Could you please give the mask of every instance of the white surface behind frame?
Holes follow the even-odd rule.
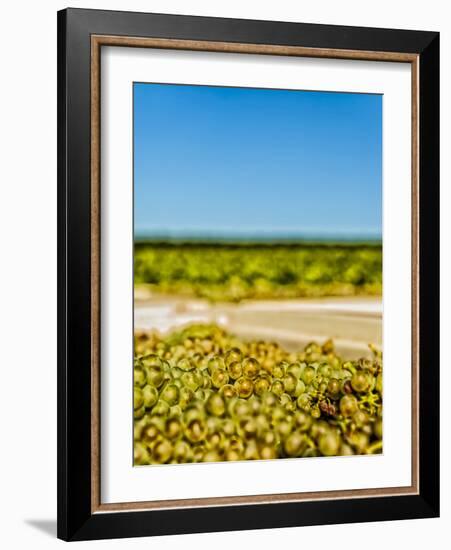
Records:
[[[411,71],[410,64],[194,52],[115,47],[103,47],[101,59],[101,136],[102,142],[101,165],[101,270],[102,274],[101,297],[101,503],[160,500],[406,486],[411,484],[411,128]],[[295,459],[267,461],[132,467],[132,355],[133,289],[132,266],[133,253],[132,132],[132,81],[198,84],[372,93],[384,93],[383,105],[384,362],[384,455],[374,456]]]

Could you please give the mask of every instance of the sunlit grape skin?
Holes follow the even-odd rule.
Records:
[[[352,416],[358,409],[358,405],[357,400],[354,395],[344,395],[340,401],[340,410],[343,416],[348,417]]]
[[[237,393],[238,396],[242,398],[246,398],[251,396],[253,392],[254,386],[253,388],[253,383],[251,379],[244,376],[242,376],[235,382],[235,386]]]
[[[275,343],[240,341],[215,325],[192,325],[165,338],[149,333],[139,335],[139,349],[134,362],[134,464],[138,465],[239,460],[271,460],[277,458],[293,458],[346,455],[382,452],[382,358],[380,352],[372,348],[375,359],[343,362],[329,341],[321,346],[312,341],[304,350],[288,353]]]
[[[338,434],[334,431],[330,431],[322,435],[319,439],[319,449],[322,454],[326,456],[333,456],[337,455],[341,443],[341,439]]]
[[[368,389],[369,383],[368,377],[365,371],[358,371],[352,376],[351,380],[351,384],[354,391],[359,392],[364,392]]]

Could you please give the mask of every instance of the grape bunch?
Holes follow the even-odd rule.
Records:
[[[382,354],[371,345],[372,358],[345,362],[335,351],[331,339],[321,345],[310,343],[300,352],[290,353],[274,342],[257,341],[243,342],[215,325],[193,325],[166,337],[150,332],[136,333],[135,338],[134,383],[134,465],[224,461],[366,454],[382,453]]]

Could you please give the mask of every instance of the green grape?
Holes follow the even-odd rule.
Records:
[[[236,451],[240,453],[243,453],[245,447],[244,442],[241,437],[237,436],[233,436],[229,439],[228,444],[228,449]]]
[[[145,445],[144,445],[138,441],[139,442],[135,442],[134,447],[134,464],[137,465],[145,465],[150,463],[150,457],[147,449]]]
[[[350,456],[355,454],[353,449],[349,444],[342,442],[340,449],[338,454],[341,456]]]
[[[146,367],[147,381],[150,385],[152,385],[158,389],[163,383],[165,379],[165,374],[163,368],[160,363],[160,365],[154,365]]]
[[[352,377],[351,381],[351,385],[354,391],[362,393],[368,390],[369,386],[369,383],[367,374],[363,371],[357,371]]]
[[[328,380],[323,378],[320,383],[319,383],[317,388],[319,393],[323,395],[327,392],[328,386]]]
[[[227,369],[228,372],[231,379],[234,380],[238,379],[242,375],[243,371],[243,368],[241,362],[237,361],[228,364]]]
[[[374,390],[376,385],[376,377],[371,374],[372,373],[367,373],[368,386],[367,391],[368,392],[370,392]]]
[[[334,343],[332,339],[329,339],[323,344],[322,349],[322,353],[327,354],[332,354],[334,351]]]
[[[311,342],[305,347],[305,351],[308,355],[321,354],[321,347],[315,342]]]
[[[271,382],[269,377],[265,376],[258,376],[254,382],[254,392],[257,396],[261,396],[265,393],[268,392],[271,386]]]
[[[280,364],[275,366],[274,367],[272,370],[272,375],[274,378],[281,379],[283,378],[285,374],[285,369],[282,367],[284,366]]]
[[[276,427],[278,423],[279,423],[285,420],[287,415],[287,412],[284,407],[283,407],[279,405],[275,405],[277,406],[273,407],[270,413],[273,425]]]
[[[260,399],[257,396],[253,395],[248,399],[248,404],[250,405],[251,409],[251,414],[255,416],[259,414],[260,412],[261,407],[261,403]]]
[[[188,349],[192,349],[194,345],[193,339],[189,338],[186,338],[183,343],[184,347]]]
[[[251,406],[249,402],[244,400],[245,399],[239,399],[234,403],[233,410],[233,416],[238,419],[241,418],[250,416],[252,411]]]
[[[328,433],[330,429],[328,423],[324,420],[315,420],[312,424],[310,431],[310,436],[315,440]]]
[[[181,418],[183,413],[183,411],[180,405],[178,404],[171,406],[169,411],[168,416],[170,418],[175,418],[173,417],[180,418]]]
[[[193,419],[190,423],[186,425],[185,433],[185,437],[192,443],[197,443],[204,440],[207,434],[207,430],[206,423],[201,419]]]
[[[328,383],[327,386],[327,393],[332,399],[337,398],[337,397],[340,393],[341,389],[341,385],[338,379],[334,378],[331,378]]]
[[[220,388],[226,384],[227,384],[229,380],[229,376],[226,370],[224,369],[216,369],[213,373],[211,377],[212,385],[216,388]]]
[[[230,363],[235,362],[241,362],[242,360],[242,355],[241,351],[237,348],[231,348],[226,354],[224,359],[225,361],[226,366],[228,367]]]
[[[291,363],[287,368],[287,375],[291,375],[292,376],[297,380],[299,380],[301,376],[302,372],[302,368],[300,364],[298,363]]]
[[[307,393],[303,393],[298,396],[298,397],[296,402],[299,409],[305,411],[310,410],[311,406],[311,398],[309,394]]]
[[[306,388],[304,383],[302,380],[298,380],[296,384],[296,389],[295,387],[294,395],[296,398],[298,397],[305,392]]]
[[[383,429],[383,425],[382,418],[378,418],[374,423],[373,430],[375,436],[378,440],[382,440]]]
[[[278,397],[273,393],[269,391],[267,392],[266,392],[261,396],[262,406],[268,410],[269,411],[279,402]]]
[[[283,381],[279,379],[275,379],[272,384],[271,388],[271,392],[280,397],[285,391],[285,389]]]
[[[169,406],[176,405],[174,404],[178,403],[179,397],[179,388],[173,384],[168,384],[170,385],[165,386],[162,391],[160,396],[162,400],[166,402]]]
[[[313,418],[318,419],[321,417],[321,411],[318,405],[319,404],[316,404],[312,406],[310,413]]]
[[[143,403],[146,408],[152,408],[158,400],[159,395],[158,391],[155,387],[150,385],[147,385],[142,389]]]
[[[305,449],[306,445],[305,437],[302,433],[298,431],[294,431],[294,432],[288,435],[284,441],[283,446],[285,453],[290,457],[295,457],[300,456]]]
[[[286,419],[286,417],[282,420],[277,423],[275,427],[276,432],[281,438],[282,439],[286,438],[291,433],[293,426],[292,422]]]
[[[251,379],[243,376],[236,380],[234,385],[236,389],[237,395],[241,398],[247,398],[251,396],[253,392],[254,387],[253,383]]]
[[[173,417],[174,418],[169,418],[166,423],[165,436],[170,440],[175,439],[179,437],[182,431],[182,427],[181,423],[177,418]]]
[[[208,338],[204,338],[201,343],[201,347],[204,353],[208,354],[212,351],[214,346],[213,342]]]
[[[195,401],[183,412],[183,423],[188,424],[194,420],[204,420],[206,415],[203,404],[199,405],[199,403]]]
[[[203,444],[199,444],[201,445],[196,445],[193,450],[194,454],[194,459],[193,461],[197,463],[199,462],[203,462],[203,458],[207,450],[206,446]]]
[[[236,430],[236,426],[234,422],[230,419],[226,417],[223,421],[222,426],[222,431],[225,435],[227,438],[235,434]]]
[[[162,367],[162,363],[161,359],[158,355],[154,354],[149,354],[142,357],[141,358],[141,362],[146,368],[157,367]]]
[[[255,437],[257,433],[258,429],[258,425],[256,421],[253,417],[244,418],[240,424],[241,434],[244,439],[249,439]]]
[[[137,420],[141,419],[144,415],[146,411],[144,406],[139,407],[141,408],[135,409],[134,410],[134,419]]]
[[[181,378],[174,379],[176,380],[170,378],[168,381],[168,382],[170,381],[172,385],[176,386],[179,390],[180,390],[185,387],[181,379]]]
[[[152,460],[156,462],[161,464],[169,462],[172,454],[173,450],[172,444],[167,440],[163,439],[155,444],[152,450]]]
[[[289,394],[285,393],[282,393],[279,399],[280,403],[282,406],[286,406],[289,403],[291,403],[291,397]]]
[[[190,402],[194,399],[194,392],[191,388],[184,386],[180,388],[179,395],[179,403],[182,408],[183,409],[187,407]]]
[[[224,440],[223,435],[219,432],[213,432],[215,433],[207,434],[205,442],[207,450],[216,450],[222,454],[222,452],[224,449]]]
[[[238,450],[234,449],[228,449],[226,452],[225,456],[225,460],[228,461],[237,461],[242,460],[242,455]]]
[[[277,458],[277,452],[276,448],[268,445],[265,445],[260,448],[260,458],[263,460],[269,460]]]
[[[369,439],[368,435],[361,431],[355,431],[348,436],[348,441],[350,445],[354,448],[357,454],[363,454],[368,446],[369,443]]]
[[[310,385],[313,381],[316,375],[316,370],[312,366],[308,366],[306,367],[305,367],[302,373],[302,380],[306,386]]]
[[[322,376],[326,378],[330,378],[332,371],[331,367],[326,363],[322,363],[318,368],[317,373]]]
[[[181,375],[181,380],[184,386],[190,389],[195,392],[198,388],[199,388],[200,384],[198,379],[192,371],[188,372],[184,372],[182,376]]]
[[[220,388],[220,392],[222,396],[226,399],[229,399],[237,395],[237,394],[236,390],[234,386],[230,384],[225,384]]]
[[[223,416],[225,412],[225,403],[223,398],[218,394],[213,393],[208,399],[206,406],[209,413],[215,416]]]
[[[298,381],[293,375],[289,374],[287,374],[282,380],[285,392],[289,394],[294,394],[298,383]]]
[[[174,380],[180,380],[182,375],[184,374],[184,370],[181,369],[177,367],[173,367],[171,370],[170,375],[171,373],[171,378]]]
[[[195,367],[189,358],[185,357],[181,359],[180,359],[177,364],[177,368],[185,372],[194,370],[196,368]]]
[[[146,373],[143,367],[141,366],[135,366],[134,369],[134,385],[141,387],[145,385],[147,380]]]
[[[356,397],[350,393],[349,395],[345,395],[341,398],[339,406],[340,407],[340,411],[345,417],[349,417],[353,415],[357,411],[358,407],[358,403]]]
[[[342,366],[343,370],[348,372],[350,377],[355,370],[355,368],[353,362],[349,361],[345,362],[344,362]]]
[[[193,461],[193,453],[190,446],[186,441],[182,440],[178,440],[174,445],[172,455],[176,462],[181,463],[187,463]]]
[[[297,411],[294,416],[294,421],[296,425],[301,432],[307,432],[310,428],[312,424],[312,417],[307,413],[303,411]]]
[[[164,420],[162,424],[158,423],[154,417],[151,423],[143,427],[141,439],[146,442],[150,443],[154,442],[160,435],[160,434],[164,432],[165,427]],[[157,419],[160,420],[162,419]]]
[[[212,386],[211,377],[207,376],[203,376],[202,379],[201,387],[204,389],[210,389]]]
[[[328,432],[320,436],[318,442],[318,446],[321,453],[326,456],[334,456],[338,454],[341,444],[341,440],[339,436],[336,432],[332,431],[328,431]]]
[[[211,451],[208,451],[203,455],[202,460],[204,462],[217,462],[221,461],[221,457],[219,453],[218,452],[214,450],[209,450]]]
[[[170,406],[166,401],[159,399],[151,411],[153,416],[159,416],[163,417],[168,416],[170,410]]]
[[[202,389],[204,388],[198,388],[194,393],[194,398],[201,401],[205,401],[207,398],[207,390]]]
[[[141,440],[143,431],[145,427],[145,418],[141,418],[143,419],[134,422],[134,441]]]
[[[222,357],[215,355],[208,362],[208,372],[209,372],[211,376],[215,370],[218,369],[224,369],[225,367],[224,359]]]
[[[296,403],[293,401],[289,401],[291,402],[286,403],[285,408],[287,411],[291,412],[295,412],[296,410]]]
[[[151,333],[140,333],[135,336],[134,385],[134,464],[173,464],[206,461],[255,459],[266,460],[284,457],[308,457],[379,453],[382,449],[382,355],[373,349],[375,360],[343,361],[335,353],[332,342],[326,342],[322,347],[310,342],[305,351],[287,352],[279,345],[262,341],[242,342],[215,325],[191,325],[164,337]]]
[[[352,418],[354,422],[357,427],[361,428],[367,424],[368,424],[369,420],[368,414],[364,411],[362,410],[358,410],[353,414]]]
[[[260,370],[260,365],[258,361],[254,358],[253,357],[249,357],[244,359],[242,363],[243,375],[251,379],[252,379],[256,378]]]
[[[244,451],[244,459],[247,460],[258,460],[260,457],[257,442],[254,440],[249,440],[246,444]]]
[[[139,387],[135,387],[134,390],[134,409],[140,409],[142,406],[144,402],[143,392],[142,391]]]

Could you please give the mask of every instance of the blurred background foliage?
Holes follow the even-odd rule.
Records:
[[[135,288],[145,287],[153,292],[206,298],[211,301],[231,301],[238,302],[245,299],[270,299],[333,296],[378,295],[382,294],[382,247],[380,243],[355,244],[351,243],[329,244],[308,243],[278,244],[255,243],[135,242],[134,265]]]

